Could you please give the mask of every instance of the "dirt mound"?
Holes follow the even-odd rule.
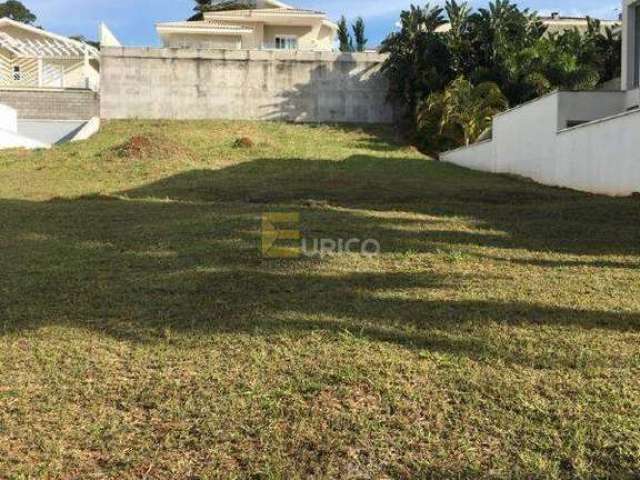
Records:
[[[109,152],[117,157],[123,159],[143,159],[153,157],[160,158],[174,156],[184,156],[191,157],[192,153],[189,149],[170,139],[163,136],[155,135],[134,135],[125,142],[112,148]]]
[[[255,143],[251,138],[247,137],[243,137],[238,139],[234,142],[234,148],[243,148],[247,149],[255,147]]]

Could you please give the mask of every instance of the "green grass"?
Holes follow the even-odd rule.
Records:
[[[640,202],[636,199],[614,199],[544,187],[510,177],[481,174],[431,161],[395,141],[389,130],[230,122],[112,122],[90,141],[37,152],[0,153],[0,478],[497,478],[637,478],[640,466]],[[372,258],[349,254],[277,261],[260,257],[260,217],[264,212],[300,212],[306,238],[377,238],[383,254]],[[120,146],[134,135],[152,139],[153,147],[138,159]],[[257,142],[252,149],[233,149],[234,140],[245,135]]]

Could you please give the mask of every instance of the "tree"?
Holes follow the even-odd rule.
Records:
[[[437,123],[439,128],[439,134],[448,138],[458,145],[469,145],[475,142],[486,129],[490,127],[494,116],[508,107],[508,101],[495,83],[487,82],[475,86],[463,77],[457,77],[444,91],[431,94],[418,110],[418,127],[430,124]]]
[[[510,0],[491,0],[487,7],[473,11],[466,0],[447,0],[443,8],[427,6],[423,8],[412,6],[401,13],[400,30],[389,35],[383,43],[382,52],[390,54],[381,68],[389,83],[388,97],[405,115],[404,129],[418,146],[431,152],[473,141],[479,133],[477,125],[481,125],[486,112],[502,108],[501,97],[510,105],[519,105],[555,89],[586,90],[595,88],[598,84],[620,76],[621,38],[612,29],[603,29],[599,21],[589,19],[586,34],[577,29],[548,34],[536,12],[520,8]],[[479,100],[476,91],[496,101],[488,105],[480,103],[476,107],[468,106]],[[447,30],[438,28],[444,21],[445,11],[451,27]]]
[[[362,17],[358,17],[352,27],[353,32],[355,40],[355,50],[359,52],[363,52],[366,48],[368,41],[365,35],[365,23]]]
[[[549,89],[556,88],[568,90],[586,90],[593,89],[599,82],[600,76],[594,50],[590,43],[576,28],[559,34],[554,34],[540,40],[535,48],[538,53],[540,66],[538,70],[547,80],[549,84]]]
[[[8,0],[5,2],[0,4],[0,17],[6,17],[16,21],[22,22],[28,24],[33,24],[37,19],[36,15],[31,12],[24,4],[17,0]]]
[[[243,9],[252,9],[256,5],[250,0],[194,0],[196,4],[194,8],[195,14],[187,20],[190,21],[202,21],[204,17],[203,13],[209,11],[219,11]]]
[[[91,46],[99,50],[100,48],[100,42],[91,40],[87,39],[84,35],[73,35],[69,37],[69,38]]]
[[[454,77],[451,67],[451,56],[445,36],[436,32],[437,28],[445,23],[442,8],[428,5],[422,8],[411,5],[409,10],[401,12],[401,29],[389,35],[382,45],[382,52],[390,54],[381,69],[389,81],[388,99],[404,109],[406,128],[410,131],[415,131],[416,111],[417,105],[433,92],[441,91]]]
[[[354,50],[352,37],[351,37],[348,26],[347,21],[344,15],[343,15],[338,23],[338,29],[337,34],[340,46],[339,47],[341,52],[353,52]]]
[[[622,40],[621,31],[614,31],[611,27],[606,27],[604,31],[596,41],[596,47],[598,52],[600,77],[600,82],[605,82],[621,76],[622,54]]]
[[[522,10],[508,0],[495,0],[485,9],[480,9],[469,17],[475,64],[472,71],[469,75],[470,80],[476,84],[488,81],[495,82],[513,105],[520,104],[535,97],[535,93],[527,82],[522,83],[522,79],[528,77],[530,72],[525,71],[519,64],[522,54],[535,47],[546,31],[537,14],[526,9]]]
[[[473,71],[474,63],[472,44],[472,39],[469,18],[471,14],[471,8],[467,2],[458,3],[456,0],[448,0],[445,5],[445,9],[451,27],[447,35],[448,43],[452,58],[452,69],[456,75],[468,75]]]
[[[587,31],[582,37],[580,62],[594,65],[598,72],[600,82],[604,82],[621,76],[622,50],[621,31],[615,31],[609,27],[603,28],[599,20],[588,18],[588,26]]]

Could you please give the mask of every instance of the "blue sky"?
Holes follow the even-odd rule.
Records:
[[[92,39],[96,37],[97,26],[100,21],[104,21],[124,44],[130,46],[150,46],[157,45],[158,41],[154,28],[155,22],[181,20],[185,19],[191,12],[193,5],[193,0],[22,0],[37,15],[39,24],[51,31],[67,35],[80,34]],[[401,10],[410,4],[412,0],[292,0],[288,2],[301,7],[320,9],[327,12],[332,19],[336,19],[343,13],[348,17],[363,16],[367,24],[367,31],[371,46],[377,44],[393,29]],[[617,18],[621,1],[613,0],[519,0],[519,4],[546,14],[552,11],[558,11],[567,15],[590,15],[602,18]],[[482,6],[487,4],[489,0],[474,0],[474,6]],[[413,0],[422,6],[426,2]],[[443,2],[433,0],[432,4]]]

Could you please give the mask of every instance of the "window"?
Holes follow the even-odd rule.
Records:
[[[21,81],[22,77],[21,72],[21,67],[18,65],[17,65],[13,67],[13,80],[16,81]]]
[[[275,48],[281,50],[298,50],[298,41],[296,37],[275,36]]]

